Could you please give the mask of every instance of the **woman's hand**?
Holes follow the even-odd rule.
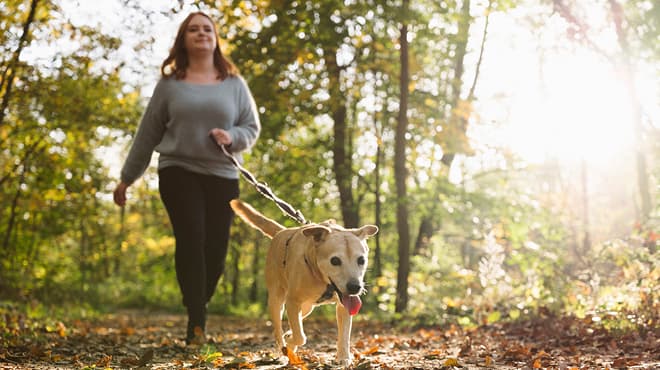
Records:
[[[125,205],[126,201],[126,191],[129,185],[121,181],[117,186],[115,190],[114,191],[113,196],[114,202],[118,205],[122,207]]]
[[[232,143],[232,138],[230,133],[222,129],[217,128],[213,128],[209,133],[210,136],[213,137],[217,144],[220,145],[230,146]]]

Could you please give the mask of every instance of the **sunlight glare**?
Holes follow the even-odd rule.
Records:
[[[570,162],[584,159],[591,163],[600,163],[607,161],[632,147],[631,106],[623,81],[617,77],[611,67],[590,53],[574,54],[562,53],[547,59],[551,61],[543,66],[544,70],[545,80],[516,97],[512,114],[512,124],[507,130],[510,146],[529,162],[539,162],[551,157]]]

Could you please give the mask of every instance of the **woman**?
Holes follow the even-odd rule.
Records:
[[[255,143],[260,131],[260,124],[255,104],[248,87],[236,68],[220,51],[215,23],[203,12],[196,12],[189,15],[180,26],[173,46],[161,67],[162,75],[148,104],[121,172],[121,180],[114,192],[114,202],[120,206],[125,206],[127,188],[145,172],[154,150],[159,152],[158,170],[160,195],[169,216],[176,242],[175,263],[177,278],[188,315],[186,343],[202,344],[205,340],[206,306],[214,292],[225,265],[230,227],[234,215],[228,203],[239,195],[238,171],[215,144],[225,145],[240,158],[240,152],[250,148]],[[216,143],[208,139],[210,134]]]

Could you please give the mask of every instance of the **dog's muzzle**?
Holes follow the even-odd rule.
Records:
[[[347,283],[347,291],[349,295],[358,295],[362,290],[362,285],[356,280],[352,280]]]
[[[352,281],[347,284],[347,293],[349,294],[344,294],[331,279],[329,279],[332,287],[337,294],[341,303],[348,311],[351,316],[357,314],[361,308],[362,302],[360,298],[357,294],[361,293],[362,287],[359,282]]]

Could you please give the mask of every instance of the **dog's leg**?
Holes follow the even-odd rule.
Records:
[[[352,318],[346,308],[338,302],[336,305],[336,315],[338,332],[337,345],[337,355],[336,360],[342,367],[347,367],[351,365],[350,339],[352,324]]]
[[[314,307],[313,304],[309,303],[302,305],[301,310],[302,317],[303,319],[307,317],[312,312]]]
[[[286,310],[289,323],[292,333],[291,337],[288,337],[286,341],[288,349],[289,349],[293,352],[295,352],[298,346],[303,346],[306,342],[306,337],[303,331],[302,321],[303,317],[302,312],[302,308],[300,304],[296,302],[286,302]]]
[[[275,294],[269,294],[268,299],[268,306],[269,312],[272,322],[273,328],[273,332],[276,342],[277,350],[280,351],[284,348],[284,338],[282,326],[282,316],[284,309],[284,304],[283,295]]]

